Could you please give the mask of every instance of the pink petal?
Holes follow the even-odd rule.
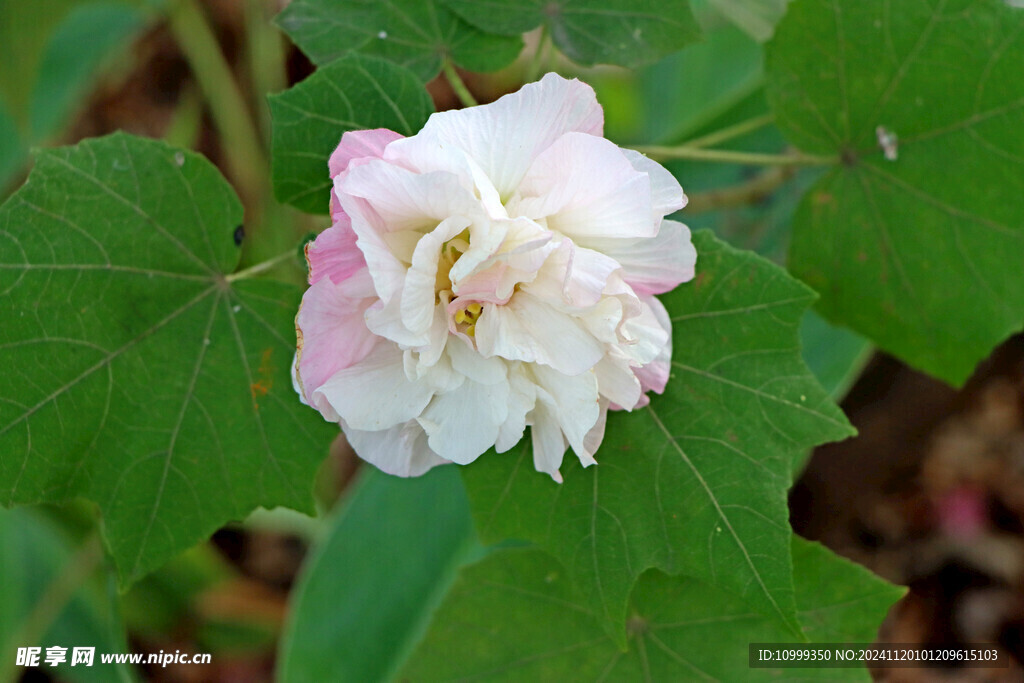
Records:
[[[324,277],[329,277],[336,284],[340,283],[367,266],[365,259],[356,242],[356,235],[348,223],[342,225],[337,224],[323,231],[314,241],[306,244],[305,253],[309,269],[309,283],[314,284]]]
[[[389,143],[404,137],[387,129],[373,129],[371,130],[349,131],[344,133],[338,146],[329,159],[329,172],[332,180],[353,166],[353,162],[366,158],[380,158]],[[347,216],[342,208],[335,191],[332,186],[330,208],[332,219],[335,224],[346,224],[348,220]]]
[[[350,162],[354,159],[369,157],[378,158],[382,157],[388,144],[404,137],[396,132],[386,129],[374,129],[370,130],[349,131],[344,133],[338,146],[331,155],[329,161],[330,178],[333,178],[348,168]]]
[[[331,278],[318,279],[305,293],[295,322],[299,336],[298,373],[305,396],[310,398],[334,373],[361,361],[373,348],[380,339],[368,330],[364,320],[364,312],[375,299],[372,282],[364,267],[348,279],[336,284]]]

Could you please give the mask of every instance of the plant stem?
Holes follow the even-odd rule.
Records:
[[[772,114],[764,114],[712,132],[686,141],[683,146],[694,148],[702,148],[711,147],[718,144],[741,136],[770,124],[775,120]]]
[[[532,82],[537,80],[540,75],[547,60],[547,54],[551,46],[551,40],[547,24],[545,23],[542,28],[535,51],[532,57],[524,77],[524,82]]]
[[[271,23],[272,14],[267,2],[263,0],[246,0],[245,8],[245,20],[248,55],[249,79],[253,85],[256,101],[253,103],[259,113],[258,117],[264,139],[269,139],[271,128],[270,112],[265,95],[280,91],[287,87],[286,59],[282,33]]]
[[[194,0],[174,0],[168,4],[168,15],[171,29],[204,95],[220,137],[229,168],[242,194],[251,200],[261,198],[267,175],[267,165],[258,131],[244,98],[202,9]]]
[[[735,186],[698,193],[690,195],[685,211],[692,214],[757,203],[769,196],[791,178],[797,170],[792,166],[777,166],[765,170],[750,180]]]
[[[838,156],[821,156],[804,154],[797,152],[786,154],[768,154],[728,150],[708,149],[686,145],[673,147],[649,146],[634,149],[653,158],[663,160],[680,159],[729,163],[772,166],[800,166],[833,165],[839,163]]]
[[[293,248],[272,258],[236,272],[226,275],[225,278],[228,282],[232,282],[236,280],[249,278],[270,270],[291,258],[295,258],[297,249]]]
[[[455,93],[461,102],[466,107],[478,106],[478,103],[470,92],[461,78],[458,74],[451,60],[446,58],[443,62],[442,68],[446,77]]]

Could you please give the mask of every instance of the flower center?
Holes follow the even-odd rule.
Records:
[[[463,331],[470,337],[475,337],[475,325],[482,311],[482,306],[479,302],[474,302],[469,304],[463,309],[456,311],[454,318],[456,324],[464,324],[468,326]]]
[[[455,263],[469,248],[469,232],[468,228],[458,235],[443,244],[441,249],[435,281],[435,291],[438,295],[444,290],[452,291],[450,272]]]

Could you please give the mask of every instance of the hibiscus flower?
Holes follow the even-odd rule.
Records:
[[[339,423],[357,454],[386,472],[413,477],[446,462],[468,464],[491,448],[505,452],[520,441],[529,425],[536,469],[561,482],[559,468],[568,446],[585,466],[594,464],[609,409],[633,409],[647,404],[646,391],[663,392],[669,373],[672,325],[656,296],[693,277],[696,255],[686,225],[663,218],[686,204],[679,182],[659,164],[603,138],[603,113],[590,86],[552,74],[488,105],[434,114],[418,134],[407,138],[383,129],[345,133],[328,164],[334,183],[331,202],[333,225],[306,247],[310,284],[297,317],[298,345],[294,376],[300,396],[330,421]]]

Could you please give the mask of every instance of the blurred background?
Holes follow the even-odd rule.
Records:
[[[874,673],[884,680],[1021,680],[1024,657],[1024,338],[1012,338],[983,363],[963,391],[955,391],[874,350],[861,337],[833,327],[812,313],[802,328],[805,359],[860,431],[860,437],[809,453],[806,468],[791,494],[792,525],[800,533],[911,589],[882,626],[881,639],[901,643],[999,642],[1018,662],[1010,670],[900,669]],[[244,260],[251,263],[276,254],[326,226],[326,218],[307,216],[273,202],[268,170],[269,115],[264,96],[304,79],[314,68],[271,22],[285,0],[0,0],[0,198],[15,190],[30,169],[32,147],[67,144],[120,129],[198,150],[220,166],[247,206]],[[0,511],[0,680],[53,681],[45,667],[29,670],[15,666],[14,650],[23,643],[81,642],[109,652],[210,652],[210,666],[60,668],[67,680],[271,681],[291,591],[301,579],[303,562],[325,523],[287,510],[262,511],[232,524],[120,595],[98,539],[96,509],[77,504]],[[787,0],[694,0],[706,40],[641,71],[584,69],[549,54],[549,66],[592,83],[606,112],[606,136],[623,146],[664,145],[696,141],[716,147],[715,131],[730,129],[729,149],[781,153],[786,144],[772,123],[764,96],[761,50]],[[692,202],[678,217],[694,228],[710,228],[732,243],[784,264],[790,219],[800,193],[820,171],[691,162],[670,162]],[[327,513],[358,474],[357,460],[340,438],[328,449],[316,489],[319,507]],[[521,61],[498,74],[464,74],[466,84],[482,103],[518,88],[537,41],[530,35]],[[439,79],[428,86],[439,110],[459,106],[447,83]],[[281,273],[301,282],[304,272]]]

